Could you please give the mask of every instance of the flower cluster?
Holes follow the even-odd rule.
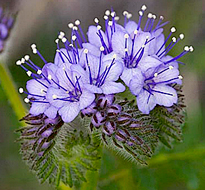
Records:
[[[104,17],[105,21],[105,31],[103,31],[98,19],[94,19],[96,26],[90,26],[87,33],[88,41],[82,30],[79,19],[75,21],[75,25],[72,23],[67,24],[72,31],[71,40],[66,39],[64,32],[60,32],[57,41],[56,39],[57,47],[54,63],[48,63],[40,53],[34,43],[32,46],[33,53],[38,54],[45,63],[44,67],[41,69],[31,61],[28,55],[16,62],[28,73],[33,79],[27,82],[27,93],[20,87],[19,92],[28,94],[28,98],[24,99],[26,103],[31,102],[30,114],[37,115],[44,113],[48,117],[53,119],[59,114],[62,118],[64,122],[70,122],[84,109],[91,106],[97,94],[116,94],[124,91],[126,86],[129,88],[131,93],[136,96],[138,109],[143,113],[148,114],[157,104],[162,106],[169,107],[177,102],[177,93],[169,84],[181,84],[182,76],[179,75],[178,64],[178,59],[187,53],[193,51],[193,47],[185,46],[184,50],[179,55],[172,57],[167,54],[178,42],[184,38],[183,34],[179,34],[179,38],[173,37],[170,43],[168,43],[169,39],[176,30],[173,26],[170,33],[165,40],[162,27],[167,23],[162,23],[163,19],[161,15],[156,25],[156,15],[149,13],[145,26],[143,28],[141,23],[146,7],[144,4],[139,12],[139,22],[130,21],[131,14],[126,11],[123,12],[124,18],[124,26],[117,24],[118,17],[114,11],[107,10]],[[64,48],[60,48],[60,41],[64,44]],[[37,72],[35,73],[28,69],[25,65]]]
[[[3,50],[5,41],[9,35],[10,30],[12,27],[14,22],[14,18],[11,16],[6,15],[3,13],[3,9],[4,8],[0,7],[0,52],[4,51]]]

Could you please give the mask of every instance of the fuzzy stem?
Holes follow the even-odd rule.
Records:
[[[6,94],[8,98],[8,101],[10,101],[10,103],[18,119],[20,119],[24,116],[26,112],[26,108],[23,103],[16,89],[14,82],[13,82],[11,74],[9,72],[8,68],[5,66],[0,64],[0,82],[2,87]]]

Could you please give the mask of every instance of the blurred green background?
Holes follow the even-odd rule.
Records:
[[[181,33],[185,33],[185,39],[176,46],[171,52],[172,56],[180,53],[184,45],[193,45],[195,49],[194,53],[189,54],[179,60],[187,64],[185,66],[181,65],[180,71],[184,78],[184,91],[186,99],[187,109],[187,121],[183,129],[184,139],[182,143],[175,142],[173,149],[160,148],[150,161],[148,167],[140,167],[132,163],[126,161],[108,150],[104,150],[100,172],[98,186],[98,190],[133,190],[137,189],[142,190],[205,190],[205,184],[205,92],[205,4],[205,0],[97,0],[0,0],[0,5],[12,12],[18,11],[18,16],[15,25],[7,42],[4,53],[0,54],[0,62],[7,65],[11,73],[17,89],[21,86],[24,87],[28,78],[24,71],[15,65],[15,62],[26,54],[31,54],[30,45],[34,42],[47,60],[52,62],[53,60],[56,47],[54,41],[61,30],[69,34],[67,26],[68,22],[73,22],[77,19],[81,20],[85,32],[89,25],[93,23],[93,18],[97,17],[102,19],[105,10],[113,7],[120,16],[123,10],[127,10],[133,14],[133,20],[138,20],[138,11],[143,4],[148,5],[148,11],[158,15],[162,15],[171,22],[165,27],[165,33],[167,36],[172,25],[177,27],[177,35]],[[21,126],[0,84],[0,190],[43,190],[54,189],[46,184],[40,186],[38,181],[21,159],[19,152],[19,144],[14,142],[18,135],[13,132]],[[31,55],[32,60],[40,66],[42,62],[37,56]]]

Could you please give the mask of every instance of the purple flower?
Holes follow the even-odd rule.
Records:
[[[142,73],[140,70],[136,73],[134,77],[130,82],[129,86],[131,91],[135,96],[136,94],[137,103],[139,110],[146,114],[150,114],[149,113],[157,104],[163,106],[168,107],[172,106],[175,103],[177,103],[177,95],[176,90],[169,85],[174,83],[181,84],[181,82],[182,76],[179,76],[179,72],[177,68],[171,65],[163,65],[163,64],[156,68],[151,68],[146,71],[146,73]]]
[[[121,63],[122,62],[119,62],[115,54],[112,54],[112,53],[102,57],[102,52],[100,58],[93,55],[89,54],[87,49],[84,50],[84,51],[86,59],[85,60],[85,69],[82,68],[79,64],[71,66],[71,69],[76,72],[79,73],[82,78],[83,85],[85,88],[93,93],[102,94],[100,93],[107,94],[113,94],[117,93],[122,92],[126,89],[125,88],[121,83],[114,82],[118,80],[120,75],[121,75],[123,67]]]
[[[75,117],[79,114],[80,110],[81,110],[87,107],[92,104],[95,98],[95,95],[89,91],[84,88],[83,87],[81,79],[81,76],[67,68],[58,68],[56,72],[56,76],[59,82],[58,84],[58,88],[54,87],[50,87],[47,92],[46,96],[48,100],[51,104],[52,105],[58,108],[58,112],[64,122],[70,122],[75,119]]]

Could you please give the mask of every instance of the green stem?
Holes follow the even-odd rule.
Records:
[[[1,85],[7,96],[9,101],[10,101],[12,107],[18,119],[20,119],[24,116],[26,112],[26,108],[23,103],[17,91],[14,83],[13,82],[12,77],[7,67],[5,66],[0,64],[0,81]]]

